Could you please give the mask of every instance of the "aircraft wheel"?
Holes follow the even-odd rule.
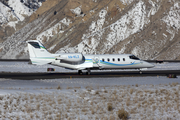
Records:
[[[86,75],[90,75],[91,73],[90,72],[86,72]]]
[[[87,70],[86,74],[89,75],[91,74],[90,68],[89,70]]]
[[[141,68],[140,70],[139,68],[139,73],[142,74]]]
[[[78,73],[80,75],[84,74],[83,73],[82,70],[79,70]]]

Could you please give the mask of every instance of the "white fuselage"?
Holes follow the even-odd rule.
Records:
[[[34,40],[29,40],[28,42],[27,40],[29,53],[30,55],[30,59],[32,63],[33,64],[40,65],[49,64],[66,68],[70,69],[79,70],[79,71],[84,70],[101,69],[133,69],[150,68],[155,66],[142,60],[131,54],[115,54],[95,55],[84,55],[81,53],[71,53],[53,54],[49,53],[40,41]]]
[[[134,56],[130,54],[126,54],[114,55],[107,54],[105,55],[84,55],[84,59],[82,61],[76,62],[68,62],[61,60],[55,60],[50,64],[66,68],[80,70],[88,68],[89,69],[133,69],[148,68],[153,67],[155,66],[147,62],[137,59],[131,59],[130,56]]]

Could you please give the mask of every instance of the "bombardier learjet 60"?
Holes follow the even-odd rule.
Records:
[[[39,65],[49,64],[66,68],[76,70],[78,70],[78,74],[82,74],[82,70],[87,70],[87,72],[85,73],[90,74],[91,72],[91,70],[96,70],[115,69],[135,69],[150,68],[155,66],[151,64],[142,60],[131,54],[114,54],[94,55],[84,55],[80,53],[71,53],[53,54],[49,53],[40,41],[36,40],[29,40],[28,42],[27,40],[30,57],[32,64]]]

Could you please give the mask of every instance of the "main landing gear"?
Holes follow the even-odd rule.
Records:
[[[86,73],[86,75],[90,75],[91,74],[91,70],[89,68]],[[82,70],[78,70],[78,74],[81,75],[83,74]]]
[[[92,74],[91,73],[90,69],[88,69],[86,73],[88,75]]]
[[[139,68],[139,73],[142,74],[141,68],[140,70]]]
[[[81,75],[83,74],[82,70],[78,70],[78,74]]]

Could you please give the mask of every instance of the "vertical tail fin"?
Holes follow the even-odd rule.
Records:
[[[36,40],[31,40],[27,41],[28,45],[29,53],[32,64],[42,65],[45,64],[50,63],[55,59],[52,55],[52,54],[48,52],[41,42]]]

